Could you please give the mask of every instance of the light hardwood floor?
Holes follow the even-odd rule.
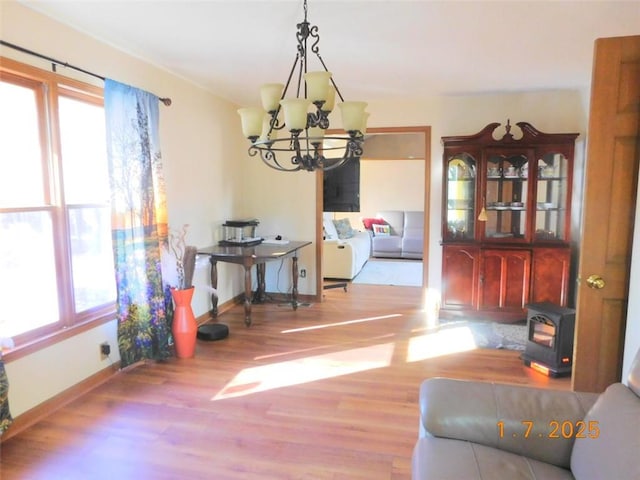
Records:
[[[425,331],[420,288],[350,285],[347,293],[340,289],[325,291],[326,301],[292,311],[290,307],[271,304],[253,306],[253,326],[244,327],[242,307],[236,307],[218,319],[230,326],[230,337],[222,341],[197,344],[196,358],[144,364],[117,374],[114,378],[2,444],[0,474],[2,480],[23,479],[245,479],[410,479],[410,457],[417,435],[419,382],[433,376],[480,379],[570,389],[570,380],[545,378],[522,365],[518,352],[495,350],[453,351],[460,342]]]

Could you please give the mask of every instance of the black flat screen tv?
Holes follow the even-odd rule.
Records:
[[[323,211],[328,212],[360,212],[360,197],[359,193],[360,185],[360,159],[350,160],[350,161],[338,168],[324,172],[323,193]]]

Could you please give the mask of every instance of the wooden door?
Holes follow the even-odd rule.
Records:
[[[585,175],[585,191],[577,292],[576,330],[574,350],[574,367],[572,386],[574,390],[601,392],[610,384],[620,380],[628,293],[628,287],[638,174],[640,130],[640,36],[599,39],[595,42],[595,49]],[[588,287],[588,278],[594,275],[600,276],[605,284],[595,281]]]

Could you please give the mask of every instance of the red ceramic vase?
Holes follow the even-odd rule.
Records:
[[[178,358],[190,358],[194,357],[197,334],[197,323],[195,319],[191,305],[191,301],[194,293],[194,287],[186,289],[170,289],[175,306],[172,327],[172,332],[174,339],[176,354]]]

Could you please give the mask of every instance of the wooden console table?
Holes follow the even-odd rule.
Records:
[[[311,244],[309,241],[292,241],[286,244],[261,244],[247,247],[239,246],[223,246],[217,245],[199,249],[197,254],[209,256],[211,267],[211,285],[214,289],[212,293],[212,315],[217,316],[218,297],[217,292],[217,261],[244,265],[244,274],[245,291],[244,300],[245,322],[246,327],[251,325],[252,284],[251,279],[251,267],[256,264],[258,286],[253,298],[257,304],[265,300],[265,262],[291,257],[292,261],[292,306],[295,311],[298,305],[297,299],[298,293],[298,260],[297,253],[299,249]]]

